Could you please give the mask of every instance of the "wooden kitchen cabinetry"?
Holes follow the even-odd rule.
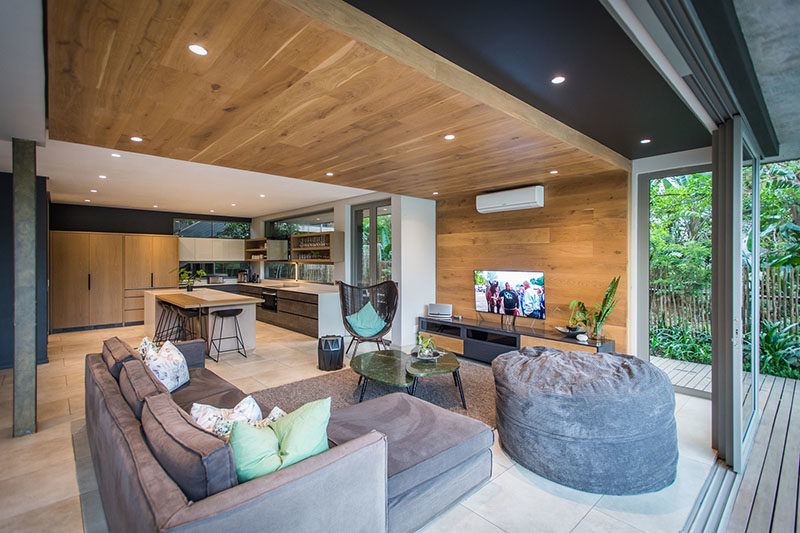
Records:
[[[55,330],[91,326],[114,325],[123,323],[122,306],[123,240],[121,234],[59,231],[52,231],[50,237],[50,329]]]
[[[59,330],[135,323],[143,321],[143,290],[155,287],[178,287],[178,249],[177,237],[166,235],[141,235],[99,232],[50,231],[50,244],[49,291],[50,295],[49,330]]]

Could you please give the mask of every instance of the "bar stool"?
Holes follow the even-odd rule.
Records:
[[[175,306],[161,300],[159,303],[162,311],[158,321],[153,341],[157,345],[163,344],[165,341],[170,340],[175,332],[176,325],[178,318]]]
[[[211,312],[214,318],[212,325],[209,348],[209,357],[216,362],[219,362],[222,341],[232,339],[236,339],[236,346],[235,350],[240,354],[247,358],[246,350],[238,320],[238,315],[242,313],[242,309],[225,309]],[[223,337],[225,318],[234,318],[235,335]],[[219,336],[215,338],[214,336],[218,319],[220,319],[220,327]],[[212,353],[216,347],[217,356],[215,360]],[[232,349],[224,351],[234,351]]]
[[[199,311],[195,309],[185,309],[177,307],[175,309],[178,316],[178,324],[176,334],[177,340],[183,341],[192,340],[198,337],[197,336],[194,327],[194,320],[200,320]]]

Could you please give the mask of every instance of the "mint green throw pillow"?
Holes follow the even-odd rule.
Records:
[[[386,326],[386,322],[381,318],[369,300],[366,305],[359,311],[346,317],[353,330],[360,336],[365,337],[371,337],[377,334]]]
[[[273,472],[281,468],[280,445],[279,440],[271,427],[257,428],[249,424],[235,421],[230,434],[230,442],[234,458],[234,464],[238,481],[242,483]]]
[[[320,453],[328,450],[327,427],[330,416],[331,398],[328,398],[311,402],[306,404],[276,421],[269,424],[280,444],[281,469]]]

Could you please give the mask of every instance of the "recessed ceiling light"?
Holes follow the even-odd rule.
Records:
[[[188,47],[190,51],[198,55],[203,56],[207,55],[208,53],[207,49],[206,49],[202,46],[197,44],[193,44]]]
[[[551,170],[550,173],[551,174],[553,175],[558,174],[558,170]]]
[[[216,211],[212,209],[211,208],[210,212],[213,213]]]
[[[321,219],[320,218],[316,218],[316,221],[320,221]]]
[[[326,172],[326,176],[330,177],[334,176],[334,173],[332,172]]]
[[[105,175],[99,175],[98,177],[101,179],[107,179],[107,176]]]
[[[153,208],[158,208],[158,205],[153,205]]]
[[[642,144],[647,144],[651,143],[651,139],[646,139],[648,138],[640,140],[641,145]]]
[[[436,190],[435,192],[434,190],[433,195],[438,195],[439,194]]]
[[[231,206],[234,207],[238,204],[235,203],[231,203]]]
[[[451,140],[455,139],[455,135],[451,134],[448,134],[444,136],[445,141],[446,140]]]
[[[97,193],[97,190],[95,189],[91,189],[90,192],[93,193]]]
[[[85,199],[86,204],[87,203],[89,203],[92,201],[89,199]]]
[[[117,153],[113,153],[112,152],[111,157],[118,158],[122,157],[121,156],[121,155]]]
[[[138,136],[132,136],[131,138],[130,136],[130,140],[134,142],[142,142],[143,140],[144,139]]]
[[[566,78],[564,76],[558,75],[560,76],[555,76],[555,77],[551,79],[551,83],[557,85],[562,83],[565,82]]]
[[[258,195],[262,198],[266,198],[264,197],[267,195],[263,194]]]

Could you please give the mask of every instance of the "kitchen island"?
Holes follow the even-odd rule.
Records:
[[[255,348],[256,344],[255,322],[256,318],[256,306],[264,301],[260,298],[233,294],[210,289],[198,289],[188,292],[184,289],[165,289],[144,291],[144,320],[145,334],[153,339],[162,310],[159,301],[163,301],[187,310],[199,309],[201,313],[202,327],[203,333],[207,339],[214,318],[211,312],[226,309],[241,309],[242,311],[238,316],[239,326],[246,349],[251,350]],[[224,338],[235,334],[233,320],[226,320],[222,334]]]

